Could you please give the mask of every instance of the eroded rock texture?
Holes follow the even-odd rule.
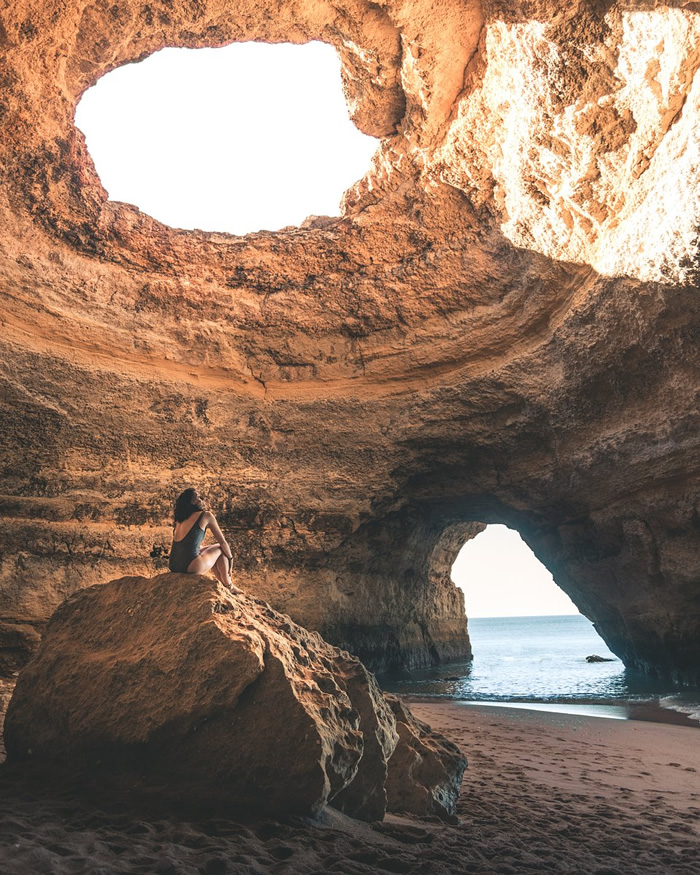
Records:
[[[388,810],[395,812],[407,812],[421,816],[428,814],[443,819],[455,818],[455,811],[466,763],[463,755],[458,747],[428,725],[416,719],[407,706],[399,697],[387,694],[387,699],[394,713],[399,740],[388,764],[388,778],[386,784]]]
[[[390,795],[389,810],[409,810],[420,815],[453,816],[466,761],[456,746],[415,719],[398,700],[386,701],[372,676],[358,660],[249,596],[233,594],[208,578],[192,575],[163,574],[151,579],[131,577],[84,589],[66,601],[52,619],[38,653],[21,674],[6,716],[4,736],[9,761],[33,763],[43,770],[102,776],[107,782],[160,788],[197,803],[250,812],[316,814],[329,802],[353,817],[371,821],[383,819]]]
[[[185,484],[205,487],[233,544],[239,583],[376,666],[425,664],[470,653],[461,599],[448,578],[451,559],[477,523],[504,522],[516,528],[628,666],[697,680],[700,652],[698,585],[698,359],[697,255],[700,94],[699,12],[695,3],[508,2],[304,0],[300,3],[220,0],[65,4],[46,0],[18,0],[0,10],[1,228],[3,485],[0,602],[7,662],[21,660],[62,598],[79,587],[125,573],[151,574],[169,540],[169,502]],[[72,119],[80,93],[107,70],[168,45],[211,46],[244,39],[325,40],[339,48],[352,116],[363,130],[384,138],[367,175],[346,195],[341,219],[308,221],[303,228],[238,237],[173,230],[106,196]]]

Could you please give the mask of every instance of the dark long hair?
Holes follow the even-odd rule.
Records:
[[[194,512],[204,510],[204,502],[199,496],[196,489],[192,488],[187,488],[180,494],[175,503],[174,512],[174,519],[175,523],[181,522],[185,520]]]

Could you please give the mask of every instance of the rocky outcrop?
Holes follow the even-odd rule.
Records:
[[[700,62],[696,3],[447,1],[436,11],[426,2],[338,0],[203,2],[58,4],[20,0],[0,11],[0,408],[3,424],[0,550],[0,611],[7,662],[20,663],[58,603],[82,586],[125,574],[149,574],[164,567],[171,499],[186,484],[206,490],[234,548],[236,577],[244,588],[379,667],[424,665],[470,655],[464,606],[448,575],[458,542],[491,521],[515,527],[628,667],[696,682],[700,665],[697,354],[697,229],[700,225]],[[106,196],[72,117],[81,92],[109,69],[167,45],[210,46],[246,39],[326,41],[338,47],[349,104],[358,126],[383,139],[367,175],[346,194],[341,218],[309,220],[300,228],[240,237],[173,230]]]
[[[392,695],[386,695],[395,717],[399,741],[389,763],[389,771],[386,787],[389,810],[422,815],[428,814],[445,819],[454,818],[457,800],[460,792],[462,779],[467,763],[458,747],[433,730],[426,724],[416,719],[402,700]]]
[[[356,775],[333,799],[332,803],[334,807],[352,816],[368,821],[382,820],[387,807],[387,779],[389,764],[393,759],[399,740],[392,708],[362,664],[357,660],[349,660],[341,650],[336,662],[341,663],[344,686],[354,707],[358,712],[363,739],[363,752]]]
[[[330,645],[257,599],[233,594],[210,579],[193,575],[164,574],[152,579],[127,578],[82,590],[61,606],[51,621],[39,652],[20,675],[6,716],[4,736],[9,762],[27,761],[74,775],[136,776],[141,784],[159,786],[164,793],[227,810],[317,814],[328,801],[352,817],[381,821],[387,808],[387,787],[391,786],[391,804],[419,814],[454,815],[456,794],[439,810],[434,803],[435,785],[459,786],[466,763],[451,743],[436,734],[407,736],[405,724],[418,725],[397,700],[386,702],[374,679],[357,659]],[[457,753],[450,761],[435,756],[435,747]],[[413,765],[417,758],[425,765],[421,770]]]

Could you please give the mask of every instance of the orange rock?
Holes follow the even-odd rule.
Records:
[[[387,789],[388,809],[393,812],[405,812],[421,815],[433,815],[445,819],[453,819],[467,760],[456,745],[415,717],[402,700],[388,693],[386,697],[394,713],[399,741],[388,765]]]
[[[228,807],[315,813],[354,777],[364,748],[359,716],[339,681],[335,663],[339,652],[260,602],[230,593],[206,577],[166,574],[153,579],[127,578],[83,590],[68,600],[53,617],[38,655],[21,674],[6,717],[5,736],[8,760],[34,759],[73,764],[78,769],[121,768],[151,773],[194,795],[224,800]]]
[[[257,599],[231,593],[209,579],[194,575],[164,574],[152,579],[126,578],[82,590],[67,600],[52,618],[38,653],[20,675],[6,716],[5,743],[9,762],[30,760],[79,775],[127,773],[189,799],[232,810],[316,814],[330,801],[349,815],[367,820],[382,820],[386,809],[387,766],[399,742],[394,716],[375,681],[358,660],[298,626]],[[406,775],[405,787],[412,786],[413,775]],[[432,802],[422,813],[434,813]]]

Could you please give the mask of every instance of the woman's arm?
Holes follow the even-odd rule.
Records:
[[[213,513],[207,511],[207,521],[217,542],[220,546],[224,555],[228,559],[232,559],[232,554],[229,546],[217,523],[216,519]]]

